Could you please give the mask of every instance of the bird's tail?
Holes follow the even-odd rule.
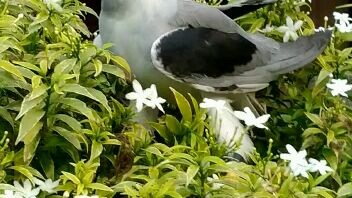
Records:
[[[244,160],[247,160],[248,156],[253,150],[254,146],[249,136],[246,132],[243,126],[238,119],[232,112],[232,107],[227,101],[226,105],[226,109],[219,110],[213,109],[209,109],[208,114],[210,118],[210,126],[214,131],[214,133],[217,138],[218,142],[224,144],[230,148],[235,145],[239,145],[239,149],[235,150],[235,153],[240,155]]]
[[[318,32],[313,35],[309,36],[304,36],[299,38],[293,42],[281,43],[279,47],[280,50],[275,54],[274,54],[272,59],[262,68],[275,75],[278,75],[290,72],[306,65],[314,60],[318,56],[323,52],[330,40],[332,32],[328,30],[325,32]]]

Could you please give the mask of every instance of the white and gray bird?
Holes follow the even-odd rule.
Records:
[[[100,34],[95,42],[113,43],[112,51],[125,58],[129,63],[136,78],[146,87],[156,83],[160,95],[165,98],[170,98],[171,92],[168,87],[172,87],[184,93],[190,93],[214,99],[225,99],[229,102],[238,96],[233,94],[254,92],[267,87],[269,82],[276,79],[278,75],[290,72],[311,62],[323,51],[331,36],[331,32],[319,32],[311,36],[301,37],[296,42],[280,43],[275,41],[260,34],[247,33],[229,17],[223,12],[244,5],[253,7],[276,1],[274,0],[243,0],[229,6],[212,7],[204,4],[197,3],[192,0],[102,0],[102,9],[100,15],[99,28]],[[243,131],[243,127],[238,119],[227,112],[216,112],[210,110],[209,114],[221,116],[222,122],[215,122],[214,127],[221,131],[219,140],[230,145],[231,135],[236,130],[236,137],[239,137],[238,131]],[[242,145],[237,152],[244,157],[252,150],[253,144],[247,134],[242,140]]]

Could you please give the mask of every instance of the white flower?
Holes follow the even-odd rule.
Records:
[[[301,175],[304,177],[308,177],[307,171],[311,168],[310,167],[306,159],[307,152],[305,150],[297,152],[293,146],[288,144],[286,146],[288,153],[286,153],[280,154],[280,158],[284,160],[290,161],[289,166],[295,176]]]
[[[263,115],[257,118],[255,116],[252,111],[251,111],[249,107],[245,107],[244,110],[244,112],[240,111],[234,111],[234,115],[239,119],[244,121],[246,125],[250,127],[251,126],[255,126],[259,128],[263,128],[268,129],[267,127],[262,124],[265,124],[267,122],[270,117],[270,115],[269,114]]]
[[[267,24],[264,29],[260,30],[260,32],[267,33],[272,32],[274,29],[274,27],[269,25],[270,24]]]
[[[218,111],[220,111],[226,108],[225,106],[226,102],[227,101],[221,100],[215,100],[207,98],[204,98],[202,103],[199,104],[200,107],[206,109],[210,109],[214,108]]]
[[[352,18],[350,18],[348,13],[345,13],[333,12],[334,18],[339,24],[343,24],[347,26],[351,24],[350,23],[352,20]]]
[[[214,174],[213,173],[212,177],[207,177],[207,181],[212,183],[212,189],[215,190],[219,189],[225,184],[217,183],[216,184],[216,180],[220,180],[219,179],[218,175]]]
[[[338,29],[339,31],[344,33],[345,32],[351,32],[352,30],[352,23],[351,25],[352,18],[349,17],[349,14],[345,13],[333,12],[334,17],[335,21],[335,25]]]
[[[22,196],[17,192],[15,192],[11,190],[4,190],[4,194],[0,195],[1,198],[23,198],[23,196]]]
[[[307,164],[306,156],[307,154],[306,150],[301,151],[297,152],[293,146],[287,143],[286,148],[288,152],[289,153],[286,153],[280,154],[280,158],[284,160],[286,160],[294,163],[301,164]]]
[[[97,195],[87,196],[89,195],[77,195],[73,197],[76,198],[99,198],[99,196]]]
[[[53,9],[59,12],[62,12],[63,10],[61,6],[62,2],[62,0],[43,0],[43,1],[47,6],[49,9]]]
[[[136,100],[136,104],[137,112],[140,112],[143,108],[143,106],[144,104],[148,106],[153,106],[153,105],[148,98],[149,94],[150,96],[151,90],[149,89],[143,90],[142,86],[141,85],[137,80],[133,80],[132,84],[133,86],[134,92],[127,93],[125,97],[129,100]]]
[[[154,109],[155,109],[156,106],[161,112],[165,113],[162,106],[160,105],[166,102],[166,100],[160,97],[158,97],[158,95],[156,87],[153,83],[150,88],[150,92],[148,98],[149,99],[150,99],[151,104],[150,104],[151,106],[150,107]]]
[[[303,23],[301,20],[299,20],[294,24],[292,19],[290,18],[292,17],[287,16],[286,19],[286,26],[281,26],[278,28],[277,29],[279,32],[284,33],[283,41],[286,42],[288,42],[291,37],[293,41],[297,40],[298,37],[297,30],[299,30]]]
[[[326,86],[331,89],[331,94],[334,96],[340,95],[343,96],[348,97],[348,94],[347,96],[346,92],[351,90],[352,89],[352,85],[350,84],[346,84],[349,82],[345,79],[332,79],[331,82],[333,83],[328,83]]]
[[[14,181],[14,186],[19,193],[25,198],[37,198],[35,197],[39,194],[40,190],[39,188],[32,189],[32,185],[30,181],[27,179],[23,182],[23,186],[22,186],[18,183],[20,182]]]
[[[306,178],[308,178],[308,172],[310,169],[310,167],[308,163],[303,164],[299,164],[291,162],[289,165],[290,169],[291,169],[294,176],[298,176],[300,175]]]
[[[331,167],[327,166],[327,162],[325,160],[321,160],[319,161],[315,159],[311,158],[308,160],[310,164],[310,171],[313,172],[318,172],[322,175],[326,174],[327,172],[331,172],[334,170]]]
[[[51,194],[56,192],[56,190],[54,190],[59,184],[59,180],[54,181],[54,182],[50,179],[48,179],[44,181],[42,181],[36,178],[34,178],[34,183],[38,185],[41,190],[47,192]]]

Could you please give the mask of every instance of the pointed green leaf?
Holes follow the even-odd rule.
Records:
[[[81,142],[79,140],[77,135],[73,132],[71,132],[61,127],[60,127],[57,126],[52,129],[58,133],[69,142],[76,148],[79,150],[82,150],[81,146]]]
[[[81,114],[86,116],[87,118],[91,120],[95,120],[93,113],[91,109],[87,107],[85,103],[77,99],[73,98],[65,98],[59,101],[61,102],[61,103],[66,105],[70,107],[75,110]]]
[[[23,81],[26,82],[20,71],[16,68],[16,66],[9,62],[4,60],[0,60],[0,68],[1,68],[17,77]]]
[[[187,168],[186,177],[187,175],[186,182],[186,188],[189,185],[198,172],[199,171],[199,167],[196,165],[192,165]]]
[[[82,86],[78,84],[65,84],[61,89],[61,91],[74,93],[88,97],[100,103],[111,113],[111,110],[108,104],[108,101],[105,96],[102,92],[92,88],[87,88]]]
[[[95,73],[94,77],[95,77],[99,76],[103,69],[103,66],[101,61],[97,59],[93,59],[93,63],[95,67],[96,72]]]
[[[94,139],[92,142],[91,151],[90,160],[94,160],[96,158],[100,156],[103,151],[103,145],[101,143],[97,142]]]
[[[37,134],[33,139],[32,141],[26,144],[25,143],[24,150],[24,161],[26,162],[30,162],[33,158],[36,152],[37,147],[38,147],[40,140],[41,139],[39,134]]]
[[[70,72],[73,68],[77,61],[76,59],[66,59],[64,60],[57,65],[55,67],[54,72],[58,74],[66,74]]]
[[[0,117],[7,121],[12,127],[13,129],[14,127],[14,121],[10,113],[5,108],[0,106]]]
[[[113,192],[113,190],[109,187],[103,184],[99,183],[92,183],[85,186],[88,188],[89,188],[97,190],[109,192]]]
[[[65,123],[73,129],[73,130],[78,132],[81,131],[81,123],[74,118],[70,116],[63,114],[56,114],[54,117],[59,120],[60,120]]]
[[[34,99],[30,100],[30,94],[24,98],[24,99],[21,105],[21,108],[19,113],[15,119],[17,120],[19,119],[28,112],[34,108],[38,108],[38,105],[43,102],[44,97],[38,97]]]
[[[179,109],[182,115],[184,120],[191,123],[192,121],[192,110],[190,105],[187,99],[181,94],[174,89],[172,88],[170,88],[174,95]]]
[[[337,198],[344,198],[351,197],[352,195],[352,182],[348,183],[347,183],[340,187],[337,192]]]
[[[125,72],[115,65],[105,64],[103,64],[103,66],[102,71],[108,73],[109,73],[119,78],[125,79],[126,75]]]
[[[62,173],[67,179],[71,181],[75,184],[77,185],[81,183],[79,179],[74,175],[73,174],[68,172],[62,171]]]
[[[43,111],[39,109],[33,109],[24,115],[20,123],[19,132],[18,136],[15,143],[16,145],[21,141],[27,136],[29,132],[36,132],[35,130],[33,131],[31,130],[35,127],[45,114],[45,111]]]

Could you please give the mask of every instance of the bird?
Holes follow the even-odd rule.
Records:
[[[211,6],[190,0],[102,0],[102,8],[99,20],[99,35],[96,39],[96,43],[110,43],[114,44],[111,50],[128,61],[135,76],[143,86],[157,85],[159,94],[164,98],[171,99],[172,93],[168,87],[172,87],[182,93],[189,93],[199,98],[210,98],[216,100],[225,100],[227,108],[232,108],[231,103],[238,98],[245,98],[249,100],[246,93],[252,93],[265,88],[280,75],[302,67],[315,59],[325,48],[331,37],[331,32],[318,32],[313,35],[301,37],[294,42],[280,43],[259,33],[249,33],[242,29],[226,12],[230,11],[235,12],[240,6],[259,7],[276,1],[274,0],[242,0],[230,5]],[[216,112],[209,110],[208,114],[211,118],[217,115],[223,122],[210,122],[215,130],[220,135],[223,143],[230,144],[228,140],[228,134],[238,137],[244,127],[236,117],[227,112]],[[240,148],[236,151],[245,161],[254,148],[253,143],[246,133],[241,140]]]

